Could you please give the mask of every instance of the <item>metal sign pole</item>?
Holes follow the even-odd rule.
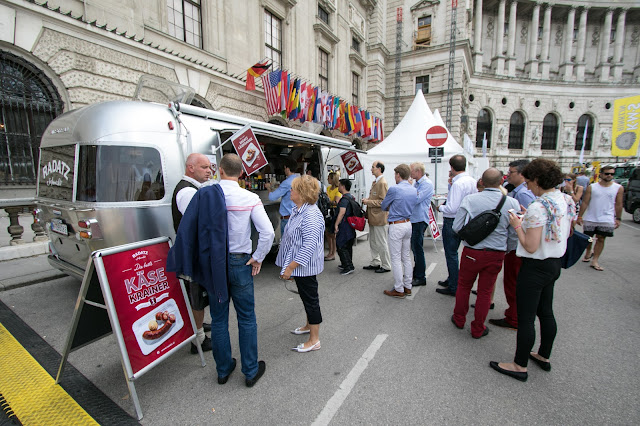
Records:
[[[434,194],[437,194],[438,182],[438,148],[436,145],[435,150],[435,174],[435,183]]]

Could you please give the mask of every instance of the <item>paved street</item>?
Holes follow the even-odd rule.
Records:
[[[376,274],[361,269],[369,260],[368,242],[362,239],[354,249],[356,273],[345,277],[338,275],[337,261],[326,263],[326,270],[320,277],[320,300],[324,321],[321,327],[322,350],[303,355],[289,350],[305,339],[288,331],[304,323],[304,310],[298,295],[286,291],[275,266],[266,264],[256,281],[256,294],[260,356],[267,364],[266,374],[254,388],[246,388],[239,366],[225,386],[218,385],[212,355],[206,352],[207,367],[200,367],[198,357],[183,351],[135,382],[144,415],[143,425],[193,424],[336,424],[637,424],[640,418],[639,390],[640,304],[639,274],[640,228],[625,212],[623,224],[608,241],[600,264],[607,270],[598,273],[581,262],[563,273],[556,286],[554,307],[559,331],[551,360],[554,369],[548,373],[530,364],[528,382],[522,383],[495,372],[488,367],[489,360],[512,361],[515,345],[515,331],[492,327],[489,335],[476,341],[470,337],[469,320],[462,331],[450,324],[454,298],[435,294],[436,281],[447,276],[441,242],[436,253],[431,241],[425,241],[429,276],[427,286],[415,289],[413,297],[401,301],[384,296],[381,291],[392,287],[392,274]],[[0,299],[47,341],[57,351],[62,352],[81,282],[68,277],[0,292]],[[112,335],[72,353],[69,361],[102,391],[131,415],[135,415]],[[494,309],[488,318],[499,318],[506,307],[500,275]],[[231,321],[233,355],[239,358],[235,319]],[[0,266],[4,273],[15,263],[3,262]],[[34,265],[45,261],[43,256],[33,259]]]

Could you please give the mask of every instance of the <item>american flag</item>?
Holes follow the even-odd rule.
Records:
[[[281,70],[271,72],[268,76],[262,76],[262,80],[263,84],[266,102],[268,114],[272,115],[276,114],[280,112],[280,92]]]

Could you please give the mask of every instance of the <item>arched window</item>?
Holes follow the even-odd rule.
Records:
[[[40,142],[43,133],[48,124],[63,111],[63,103],[52,81],[40,70],[22,58],[5,51],[0,51],[0,185],[36,184]]]
[[[512,115],[510,120],[508,148],[511,149],[523,149],[524,132],[525,126],[524,117],[521,112],[516,111]]]
[[[550,113],[545,116],[543,123],[543,126],[541,148],[543,150],[556,150],[557,145],[558,127],[558,122],[556,116]]]
[[[584,140],[584,150],[589,152],[592,148],[592,141],[595,125],[594,118],[587,114],[584,114],[579,118],[578,123],[575,144],[575,150],[581,150]],[[585,131],[586,127],[586,139],[584,139]]]
[[[482,109],[479,113],[477,118],[476,135],[476,147],[482,148],[483,144],[483,139],[486,133],[487,145],[488,150],[491,146],[492,124],[492,120],[491,113],[486,109]]]

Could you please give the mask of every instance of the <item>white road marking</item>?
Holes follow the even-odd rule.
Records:
[[[431,263],[430,265],[425,272],[425,279],[428,279],[429,275],[432,273],[435,268],[437,264],[438,263]],[[404,297],[409,300],[412,300],[419,291],[421,287],[413,287],[412,290],[412,294],[409,296]]]
[[[344,402],[362,374],[367,367],[370,361],[372,361],[376,353],[388,336],[387,334],[379,334],[374,340],[347,376],[344,381],[340,384],[339,388],[328,402],[312,424],[312,426],[328,425],[336,413]]]
[[[632,225],[630,225],[626,223],[621,222],[620,224],[635,230],[640,230],[640,228]]]

